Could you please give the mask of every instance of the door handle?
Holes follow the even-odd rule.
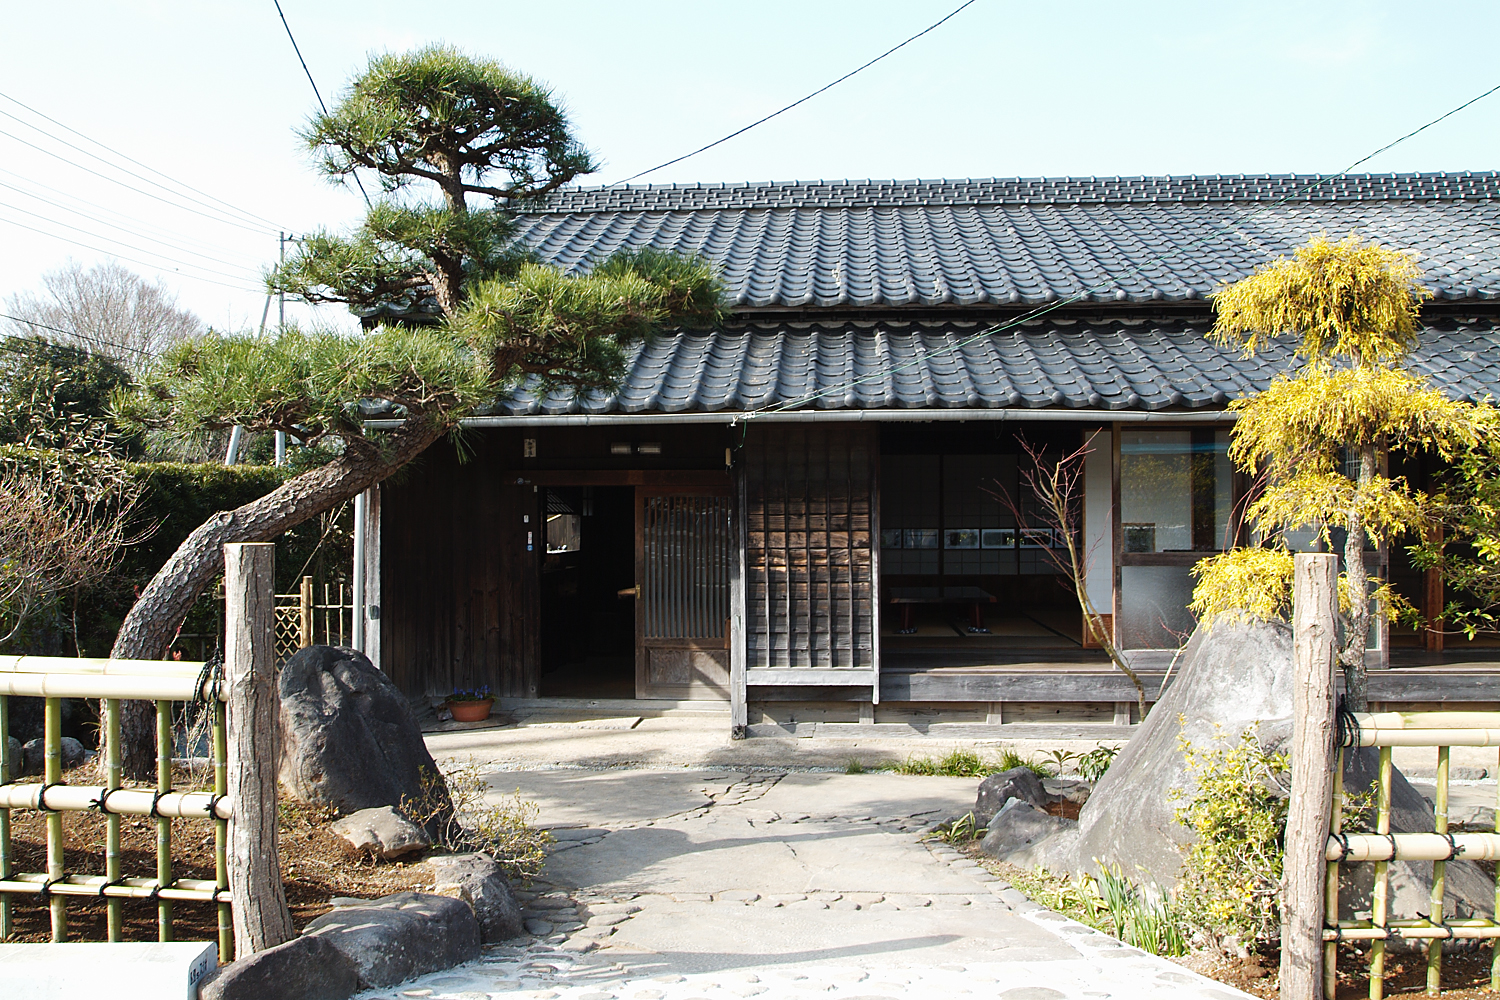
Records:
[[[639,585],[631,587],[619,590],[616,595],[622,599],[629,597],[639,599],[641,589]]]

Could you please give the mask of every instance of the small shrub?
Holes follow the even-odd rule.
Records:
[[[1023,756],[1011,748],[1003,748],[999,753],[996,765],[988,773],[996,773],[1021,767],[1031,770],[1040,778],[1048,778],[1055,777],[1057,772],[1046,765]]]
[[[1179,742],[1197,789],[1190,800],[1176,792],[1176,818],[1196,835],[1193,843],[1183,848],[1184,862],[1178,897],[1190,922],[1217,943],[1233,935],[1242,941],[1269,940],[1279,932],[1278,894],[1282,873],[1287,800],[1277,793],[1278,778],[1288,767],[1287,754],[1267,752],[1259,743],[1252,727],[1232,744],[1221,734],[1210,747],[1196,748],[1183,737]]]
[[[521,798],[519,791],[497,803],[487,800],[492,790],[478,766],[471,762],[453,769],[445,776],[423,770],[421,792],[415,798],[404,796],[398,810],[409,819],[434,831],[434,846],[457,852],[479,851],[489,854],[500,864],[509,878],[526,881],[540,875],[545,862],[545,846],[554,840],[547,831],[538,829],[533,825],[539,810],[535,803]],[[446,806],[451,798],[452,808]]]
[[[950,844],[966,844],[982,835],[984,828],[977,825],[974,814],[970,812],[961,817],[937,828],[931,835]]]
[[[1116,746],[1099,745],[1094,749],[1077,757],[1075,770],[1082,779],[1096,783],[1108,770],[1119,753],[1121,748]]]

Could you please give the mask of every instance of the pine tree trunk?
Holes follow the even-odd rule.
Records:
[[[1344,565],[1350,605],[1345,640],[1340,656],[1346,684],[1346,703],[1350,711],[1363,712],[1368,710],[1367,679],[1364,658],[1371,623],[1364,553],[1366,536],[1361,517],[1354,509],[1348,514],[1348,528],[1344,556]],[[1361,448],[1358,484],[1361,489],[1368,486],[1375,474],[1375,449],[1372,443]]]
[[[387,437],[374,441],[354,436],[348,439],[345,453],[334,461],[285,482],[274,491],[235,510],[215,514],[188,536],[145,588],[123,622],[110,656],[121,659],[159,659],[165,656],[178,628],[202,591],[223,568],[223,546],[228,543],[272,541],[288,530],[351,498],[394,473],[446,433],[446,425],[415,417]],[[149,781],[155,774],[154,710],[150,702],[125,702],[122,706],[123,768],[129,778]]]

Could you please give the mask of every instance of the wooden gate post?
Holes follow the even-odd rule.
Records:
[[[298,649],[306,648],[314,644],[314,599],[313,578],[309,576],[304,576],[301,581],[299,596],[299,630]]]
[[[229,873],[236,957],[246,957],[291,939],[293,928],[280,877],[277,826],[277,777],[280,755],[280,726],[274,640],[274,543],[226,544],[225,549],[226,640],[225,670],[228,695],[228,786],[234,811],[230,829]]]
[[[1291,753],[1292,769],[1283,874],[1280,1000],[1324,1000],[1324,981],[1322,971],[1325,892],[1325,852],[1330,826],[1336,750],[1334,744],[1335,722],[1334,673],[1337,632],[1337,555],[1308,553],[1295,555],[1294,594],[1294,696]]]

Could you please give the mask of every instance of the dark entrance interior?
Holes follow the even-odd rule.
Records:
[[[633,487],[546,487],[544,514],[546,550],[542,558],[540,615],[542,672],[539,694],[543,697],[635,698],[635,601],[618,593],[635,586],[635,496]]]

